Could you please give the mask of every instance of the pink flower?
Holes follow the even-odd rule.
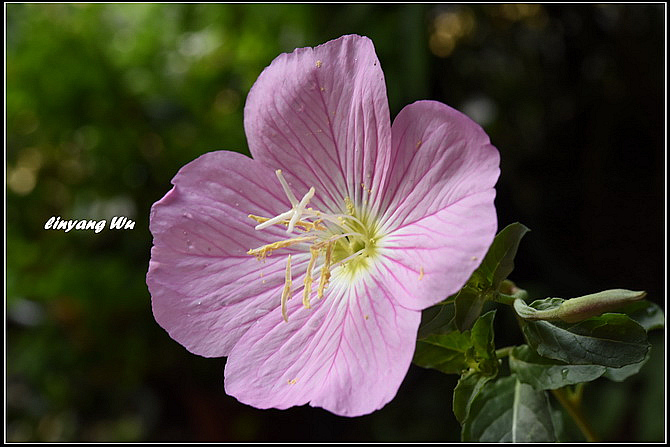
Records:
[[[147,279],[156,321],[192,353],[208,357],[228,356],[225,372],[225,392],[256,408],[286,408],[307,403],[344,416],[358,416],[379,409],[394,397],[412,361],[421,310],[460,290],[487,251],[497,228],[493,189],[499,174],[499,154],[480,127],[464,115],[439,102],[420,101],[403,108],[391,127],[383,72],[370,39],[350,34],[314,48],[303,48],[279,56],[262,72],[249,94],[245,108],[245,129],[253,159],[228,151],[209,152],[183,167],[174,178],[172,190],[152,207],[150,227],[154,240]]]

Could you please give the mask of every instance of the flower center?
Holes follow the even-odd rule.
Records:
[[[310,252],[310,258],[304,280],[301,286],[304,306],[309,309],[316,275],[318,280],[315,293],[317,298],[322,298],[333,273],[352,282],[362,272],[368,270],[371,261],[378,253],[378,243],[380,238],[378,226],[372,218],[358,211],[348,196],[344,200],[346,213],[336,214],[319,211],[306,207],[316,190],[312,187],[299,202],[284,178],[281,170],[277,170],[276,174],[292,206],[289,210],[271,218],[248,215],[259,223],[254,229],[262,230],[276,224],[286,225],[288,234],[299,232],[299,236],[280,240],[248,251],[248,255],[253,255],[262,261],[275,250],[291,247]],[[281,309],[284,320],[288,321],[285,302],[293,296],[293,287],[291,263],[291,254],[288,254],[284,286],[281,298]]]
[[[343,230],[351,234],[336,241],[333,251],[333,261],[336,263],[341,262],[341,268],[342,274],[348,274],[352,280],[354,275],[359,272],[367,269],[371,258],[374,258],[377,253],[377,245],[378,237],[376,229],[365,217],[359,218],[354,211],[350,219],[346,219],[343,223]]]

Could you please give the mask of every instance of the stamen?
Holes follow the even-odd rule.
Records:
[[[349,215],[353,215],[355,211],[355,209],[352,201],[349,197],[345,197],[344,201]]]
[[[365,224],[359,219],[352,215],[344,214],[334,214],[324,215],[317,211],[312,211],[311,209],[307,209],[303,214],[308,215],[311,217],[318,217],[323,220],[326,220],[339,226],[340,227],[344,227],[344,220],[348,219],[352,220],[358,224],[362,227],[365,227]]]
[[[296,225],[297,226],[302,226],[304,227],[306,231],[308,231],[312,229],[319,230],[326,230],[326,226],[322,225],[323,220],[321,219],[317,219],[316,221],[312,222],[303,221],[299,221]]]
[[[348,261],[362,254],[365,250],[365,248],[362,248],[356,252],[332,265],[332,268],[345,264]]]
[[[348,219],[350,219],[357,223],[362,227],[365,227],[365,224],[360,220],[354,216],[352,215],[347,215],[343,214],[341,215],[336,215],[336,216]]]
[[[310,200],[315,196],[315,188],[311,187],[299,201],[280,170],[275,170],[276,175],[291,205],[290,209],[274,217],[264,217],[251,214],[247,216],[257,222],[256,229],[261,230],[276,224],[285,225],[287,233],[292,233],[297,228],[302,236],[281,240],[246,251],[250,255],[254,255],[261,262],[275,250],[290,247],[303,242],[307,244],[292,249],[293,255],[295,250],[302,252],[309,246],[310,257],[302,284],[295,289],[292,286],[292,274],[291,269],[292,255],[288,255],[284,285],[281,295],[281,312],[283,320],[288,322],[287,303],[293,296],[302,293],[302,306],[311,310],[311,297],[315,278],[313,277],[315,270],[320,272],[316,296],[319,299],[323,298],[332,278],[332,273],[339,266],[346,267],[346,273],[353,275],[361,268],[367,268],[368,258],[375,255],[379,229],[376,225],[371,227],[370,217],[366,214],[358,214],[354,203],[350,197],[343,198],[345,207],[338,213],[325,212],[308,207]],[[319,262],[323,252],[323,263]],[[364,190],[371,191],[362,184]],[[361,256],[362,258],[350,263]]]
[[[326,215],[318,211],[312,210],[311,208],[307,208],[302,214],[311,217],[316,217],[318,221],[327,221],[335,224],[341,227],[342,225],[342,220],[333,216],[339,216],[337,215],[329,215],[331,214]]]
[[[307,268],[306,275],[304,280],[303,301],[303,306],[308,309],[311,309],[310,299],[309,297],[311,293],[312,283],[313,279],[312,274],[313,269],[321,248],[317,248],[313,245],[310,249],[311,257]]]
[[[267,218],[259,216],[258,216],[251,214],[249,214],[248,217],[258,222],[259,223],[264,223],[271,219],[269,218]]]
[[[325,259],[324,264],[321,270],[320,280],[317,292],[317,296],[319,299],[323,297],[324,291],[328,284],[331,275],[330,272],[331,257],[332,257],[333,242],[332,241],[327,244],[326,248]]]
[[[288,319],[286,309],[286,304],[287,300],[291,298],[291,287],[292,283],[291,272],[291,255],[289,254],[288,256],[285,277],[285,284],[282,292],[281,301],[281,310],[282,316],[285,322],[288,322]]]
[[[322,219],[319,219],[313,222],[305,221],[300,221],[296,222],[295,226],[300,228],[307,232],[314,229],[319,230],[324,230],[327,228],[322,225]],[[250,214],[249,213],[248,217],[262,224],[269,221],[271,218],[267,218]],[[281,223],[288,226],[290,220],[286,219],[281,222]]]
[[[364,237],[362,234],[355,232],[348,232],[350,233],[346,233],[332,236],[328,239],[322,242],[320,242],[313,245],[318,246],[316,247],[321,248],[331,242],[333,242],[345,237],[353,236]]]
[[[265,257],[270,255],[272,251],[280,248],[284,248],[298,243],[303,242],[311,241],[317,238],[316,236],[306,236],[302,237],[298,237],[290,239],[278,241],[255,249],[250,249],[247,254],[256,256],[258,260],[262,260],[266,258]]]

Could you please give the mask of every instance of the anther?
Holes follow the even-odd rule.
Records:
[[[353,215],[355,211],[355,209],[353,203],[349,197],[345,197],[345,200],[344,198],[346,208],[349,215]]]
[[[301,242],[306,242],[314,240],[318,237],[314,236],[305,236],[303,237],[298,237],[290,239],[278,241],[255,249],[251,249],[247,251],[247,254],[256,256],[258,260],[262,260],[266,258],[265,257],[270,255],[272,251],[280,248],[284,248]]]
[[[291,276],[291,255],[289,254],[288,256],[285,277],[285,284],[282,292],[281,301],[281,310],[282,316],[285,322],[288,322],[288,319],[286,309],[286,303],[289,298],[290,300],[291,294],[292,279]]]
[[[318,218],[316,221],[312,222],[302,220],[295,222],[295,227],[298,227],[307,232],[314,229],[319,230],[324,230],[327,228],[322,224],[323,220]],[[260,216],[257,216],[249,213],[248,217],[262,224],[267,222],[271,219]],[[285,219],[281,222],[275,222],[277,223],[281,223],[288,226],[289,222],[289,219]]]
[[[321,270],[321,274],[319,284],[317,291],[317,296],[319,299],[323,297],[324,291],[328,284],[331,275],[330,270],[332,255],[333,243],[332,241],[327,244],[326,248],[324,265]]]
[[[316,261],[320,251],[320,249],[313,246],[309,248],[311,256],[307,269],[306,274],[304,281],[303,300],[303,306],[308,309],[311,309],[310,298],[313,279],[312,278],[312,272]]]

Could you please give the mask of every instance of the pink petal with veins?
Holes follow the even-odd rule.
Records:
[[[349,35],[313,48],[300,48],[291,53],[278,56],[261,74],[249,93],[245,107],[245,129],[253,159],[283,170],[289,182],[299,194],[304,194],[312,185],[320,194],[313,202],[323,210],[337,211],[344,207],[343,198],[347,196],[356,203],[363,201],[361,183],[374,191],[379,191],[389,161],[388,157],[391,145],[390,121],[384,76],[371,41],[365,37]]]
[[[278,313],[270,313],[258,321],[233,349],[226,364],[225,375],[226,392],[244,402],[258,408],[284,408],[309,403],[343,416],[359,416],[379,409],[394,397],[410,365],[414,350],[416,333],[420,320],[420,313],[397,306],[390,294],[394,289],[392,283],[379,287],[373,279],[359,280],[353,287],[339,287],[326,298],[314,302],[311,310],[302,307],[299,299],[290,300],[288,323],[284,322]]]
[[[154,238],[147,281],[152,297],[153,312],[158,323],[167,330],[172,337],[192,352],[207,357],[228,355],[229,351],[251,324],[267,313],[277,310],[283,286],[286,261],[285,256],[269,257],[264,263],[247,254],[247,250],[287,237],[280,226],[261,232],[254,230],[256,222],[246,216],[250,213],[264,216],[277,214],[289,207],[288,200],[280,196],[275,187],[268,187],[258,179],[274,177],[274,172],[249,158],[237,153],[220,151],[206,154],[183,167],[173,180],[174,188],[152,207],[150,228]],[[294,267],[303,269],[310,255],[296,252],[292,261]]]

